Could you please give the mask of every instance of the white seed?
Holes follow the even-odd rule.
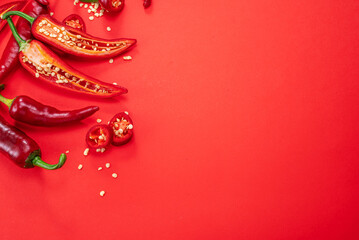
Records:
[[[105,152],[106,148],[101,148],[101,153]]]
[[[64,153],[69,153],[69,150],[68,150]]]
[[[127,128],[129,129],[133,129],[133,125],[131,124],[129,124]]]
[[[84,155],[87,156],[89,152],[90,149],[88,148],[87,147],[84,151]]]
[[[91,13],[91,9],[88,9],[88,13]]]
[[[105,195],[105,191],[101,191],[100,194],[101,197]]]
[[[130,56],[124,56],[123,59],[126,60],[132,60],[132,57]]]
[[[81,3],[79,5],[80,7],[84,7],[82,6],[85,4]]]
[[[86,4],[85,3],[84,8],[87,8],[88,6],[88,4]]]
[[[130,114],[126,111],[123,112],[128,115]]]
[[[83,167],[83,165],[81,164],[79,164],[78,168],[80,171]]]
[[[110,65],[111,64],[115,61],[111,58],[110,60],[109,60]]]
[[[105,165],[107,169],[108,168],[110,167],[110,163],[106,163]]]
[[[117,178],[119,176],[115,173],[113,173],[112,176],[113,178]]]
[[[114,85],[118,85],[115,81],[113,84]]]
[[[111,28],[109,27],[107,27],[107,31],[111,31]]]
[[[55,14],[52,12],[50,12],[50,16],[53,16]]]
[[[90,16],[89,19],[90,20],[94,20],[94,16]]]
[[[36,73],[35,76],[37,78],[39,78],[40,74],[39,76],[39,73]]]
[[[103,121],[100,119],[95,120],[98,122],[96,123],[101,123]]]
[[[99,148],[95,150],[97,151],[95,152],[100,152],[102,150]]]
[[[102,167],[98,167],[98,171],[102,170]]]

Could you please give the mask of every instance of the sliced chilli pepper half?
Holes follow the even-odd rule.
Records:
[[[101,81],[86,75],[74,69],[63,61],[54,53],[37,40],[25,41],[19,36],[13,23],[11,18],[7,18],[11,30],[20,47],[19,59],[22,66],[35,77],[41,79],[58,87],[75,92],[94,96],[105,97],[111,97],[129,92],[126,88],[107,83]]]
[[[103,124],[99,124],[94,126],[90,128],[86,135],[86,142],[89,148],[95,149],[99,149],[107,147],[111,142],[112,140],[112,131],[108,125]]]
[[[113,117],[110,122],[109,125],[113,132],[112,144],[116,146],[124,145],[130,141],[133,135],[133,124],[132,120],[127,113],[128,112],[120,112]]]
[[[123,9],[125,4],[125,0],[99,0],[100,5],[106,10],[110,12],[119,12]]]
[[[36,39],[62,51],[75,56],[87,58],[108,58],[116,56],[123,53],[128,50],[136,44],[136,39],[130,39],[124,38],[108,40],[95,37],[61,23],[48,15],[41,15],[35,19],[30,16],[18,11],[11,11],[4,14],[3,19],[13,15],[17,15],[26,19],[32,23],[31,32]]]
[[[0,32],[5,25],[6,25],[6,21],[2,19],[3,14],[10,11],[15,11],[19,10],[25,5],[26,1],[14,1],[0,6]]]
[[[86,32],[86,28],[85,23],[82,17],[76,14],[71,14],[63,20],[64,21],[62,22],[68,26],[81,31],[84,32]]]

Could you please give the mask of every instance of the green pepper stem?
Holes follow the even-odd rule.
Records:
[[[17,30],[11,18],[8,18],[6,19],[8,23],[12,33],[20,48],[19,52],[20,51],[26,46],[27,42],[23,39],[22,39]]]
[[[10,11],[8,12],[7,12],[2,15],[2,19],[6,19],[11,16],[16,15],[21,17],[25,19],[31,23],[31,25],[34,21],[36,19],[20,11]]]
[[[32,161],[32,164],[35,166],[43,168],[49,170],[54,170],[62,167],[66,161],[67,157],[66,154],[62,153],[60,156],[59,161],[57,164],[49,164],[43,161],[40,156],[36,156]]]

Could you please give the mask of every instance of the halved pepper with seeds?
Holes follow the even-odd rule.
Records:
[[[95,37],[82,31],[69,26],[60,22],[48,15],[41,15],[35,19],[32,17],[19,11],[11,11],[6,13],[1,17],[4,19],[13,15],[17,15],[26,19],[32,24],[31,29],[32,35],[37,39],[51,46],[69,54],[80,57],[91,58],[110,58],[116,56],[125,52],[136,44],[136,39],[132,39],[122,38],[109,40]]]
[[[126,88],[107,83],[101,81],[86,75],[74,69],[63,61],[54,53],[40,42],[36,40],[32,40],[24,41],[17,32],[11,18],[7,18],[11,30],[20,47],[20,52],[19,57],[22,66],[34,76],[58,87],[80,93],[94,96],[105,97],[111,97],[129,92]]]

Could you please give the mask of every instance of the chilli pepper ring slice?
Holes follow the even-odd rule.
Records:
[[[131,139],[133,135],[133,124],[132,120],[126,112],[120,112],[113,117],[110,122],[109,125],[113,132],[112,143],[113,145],[118,146],[123,145],[129,142]]]
[[[86,142],[89,148],[95,149],[99,149],[107,147],[111,142],[112,140],[112,131],[108,125],[103,124],[99,124],[90,128],[86,136]]]

